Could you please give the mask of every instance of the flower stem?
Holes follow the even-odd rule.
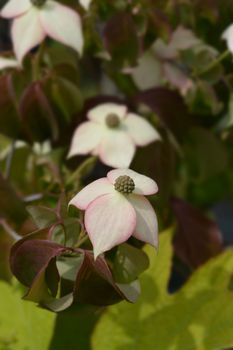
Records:
[[[9,179],[11,171],[12,161],[14,155],[15,149],[15,140],[14,140],[11,145],[10,150],[7,157],[6,161],[5,178],[8,179]]]
[[[226,50],[213,61],[205,68],[203,70],[196,74],[194,72],[194,77],[198,77],[202,76],[202,75],[207,73],[212,70],[216,66],[229,56],[232,53],[228,50]]]
[[[33,81],[36,81],[40,79],[40,65],[43,53],[44,43],[42,43],[39,47],[34,59],[32,70],[32,75]]]
[[[15,241],[17,241],[21,239],[22,237],[15,232],[8,224],[3,218],[1,221],[0,219],[0,226],[1,224],[3,228],[8,235]]]
[[[77,243],[75,247],[75,248],[79,248],[81,245],[87,241],[89,237],[87,236],[89,235],[86,235],[82,237]]]
[[[70,176],[68,179],[66,184],[68,185],[78,181],[91,170],[94,166],[97,160],[97,157],[95,156],[94,156],[87,158]]]

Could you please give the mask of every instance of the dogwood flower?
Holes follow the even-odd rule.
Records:
[[[109,172],[106,178],[102,178],[95,181],[88,185],[83,189],[70,201],[69,205],[73,205],[79,209],[85,210],[84,221],[85,227],[89,237],[93,245],[94,254],[95,258],[102,253],[128,240],[131,235],[140,240],[150,244],[156,247],[158,246],[158,227],[157,218],[153,208],[145,196],[155,194],[158,190],[157,184],[150,178],[140,174],[130,169],[116,169]]]
[[[232,24],[223,32],[222,37],[222,39],[226,40],[229,51],[231,51],[232,54],[233,52],[233,24]]]
[[[194,86],[194,85],[186,66],[181,57],[181,53],[187,50],[192,50],[194,55],[204,53],[214,58],[217,55],[217,51],[208,46],[198,38],[197,38],[192,31],[181,26],[179,26],[172,34],[168,44],[159,38],[153,44],[140,58],[138,62],[138,66],[131,70],[132,77],[135,83],[141,90],[145,90],[166,84],[167,83],[173,87],[176,87],[184,97]]]
[[[13,19],[12,29],[11,31],[14,49],[17,59],[21,63],[26,53],[39,44],[48,36],[62,43],[71,47],[81,54],[83,46],[83,37],[80,17],[75,11],[53,0],[9,0],[0,12],[1,16],[5,18]]]
[[[129,113],[126,106],[112,103],[104,103],[90,110],[87,115],[89,121],[82,123],[76,130],[72,139],[71,147],[68,156],[69,157],[80,154],[83,155],[90,153],[98,155],[103,163],[112,167],[119,168],[128,168],[135,154],[136,146],[144,146],[156,140],[160,139],[158,132],[143,118],[133,113]]]

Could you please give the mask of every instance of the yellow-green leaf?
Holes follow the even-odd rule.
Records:
[[[140,301],[134,305],[124,303],[109,307],[98,323],[92,338],[93,350],[100,350],[104,349],[113,350],[150,350],[154,349],[163,350],[205,350],[224,349],[233,346],[233,293],[231,286],[233,259],[233,249],[229,250],[210,261],[204,266],[197,270],[181,290],[171,295],[167,292],[167,288],[171,265],[172,254],[171,243],[172,233],[168,231],[161,235],[159,254],[155,255],[153,248],[145,247],[150,259],[150,267],[141,277],[142,293]]]

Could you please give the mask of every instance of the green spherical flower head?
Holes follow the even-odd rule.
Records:
[[[132,193],[135,188],[135,185],[133,179],[126,175],[122,176],[119,176],[116,180],[114,186],[117,191],[125,194],[129,194]]]
[[[111,128],[115,128],[119,126],[120,122],[120,119],[116,114],[112,113],[113,114],[108,114],[106,118],[106,125]]]
[[[42,7],[45,3],[47,0],[31,0],[31,2],[34,6],[38,7]]]

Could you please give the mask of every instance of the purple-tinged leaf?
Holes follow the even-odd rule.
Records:
[[[146,147],[138,149],[138,150],[132,164],[132,168],[136,171],[140,172],[142,168],[144,174],[152,178],[157,182],[159,189],[157,200],[159,200],[160,206],[157,208],[160,209],[164,204],[167,212],[167,206],[172,192],[172,188],[175,175],[176,161],[176,155],[175,150],[170,141],[163,137],[163,142],[154,143]]]
[[[26,286],[30,287],[35,280],[38,275],[43,271],[45,271],[52,259],[58,256],[67,251],[67,248],[64,247],[53,242],[41,239],[24,239],[17,242],[12,248],[10,261],[11,269],[13,273],[20,282]]]
[[[26,210],[25,205],[9,182],[5,179],[4,178],[2,174],[0,172],[0,217],[4,218],[18,225],[19,225],[23,224],[28,217],[28,214]]]
[[[107,23],[104,29],[104,34],[103,32],[105,46],[114,61],[119,63],[121,66],[125,63],[136,63],[137,58],[139,49],[139,42],[134,22],[132,17],[130,13],[126,12],[119,12],[112,17]]]
[[[170,90],[166,88],[155,88],[139,93],[135,98],[137,102],[142,103],[148,106],[152,111],[158,115],[160,119],[162,124],[170,130],[178,139],[182,139],[187,131],[194,123],[187,109],[181,96],[177,92]]]
[[[9,75],[4,75],[0,77],[0,92],[1,90],[0,99],[0,111],[1,109],[0,118],[0,132],[10,137],[14,138],[18,137],[20,129],[20,120],[18,110],[17,108],[11,74],[7,74]]]
[[[174,240],[174,245],[177,256],[191,268],[196,268],[204,263],[210,258],[215,256],[221,252],[223,248],[223,245],[221,233],[216,223],[212,220],[205,216],[201,210],[193,207],[193,206],[181,199],[177,198],[172,198],[172,207],[177,220],[178,228]]]
[[[113,304],[123,299],[128,299],[126,300],[134,302],[134,295],[131,301],[130,295],[126,296],[117,285],[114,280],[111,272],[104,258],[99,256],[95,261],[92,253],[88,251],[83,251],[83,262],[78,272],[75,284],[74,293],[74,297],[76,301],[85,303],[90,304],[103,306]]]
[[[20,112],[24,127],[26,133],[30,140],[32,141],[36,140],[41,141],[52,137],[55,141],[58,137],[58,127],[55,115],[49,101],[44,93],[43,86],[41,82],[34,82],[26,88],[20,102]]]

